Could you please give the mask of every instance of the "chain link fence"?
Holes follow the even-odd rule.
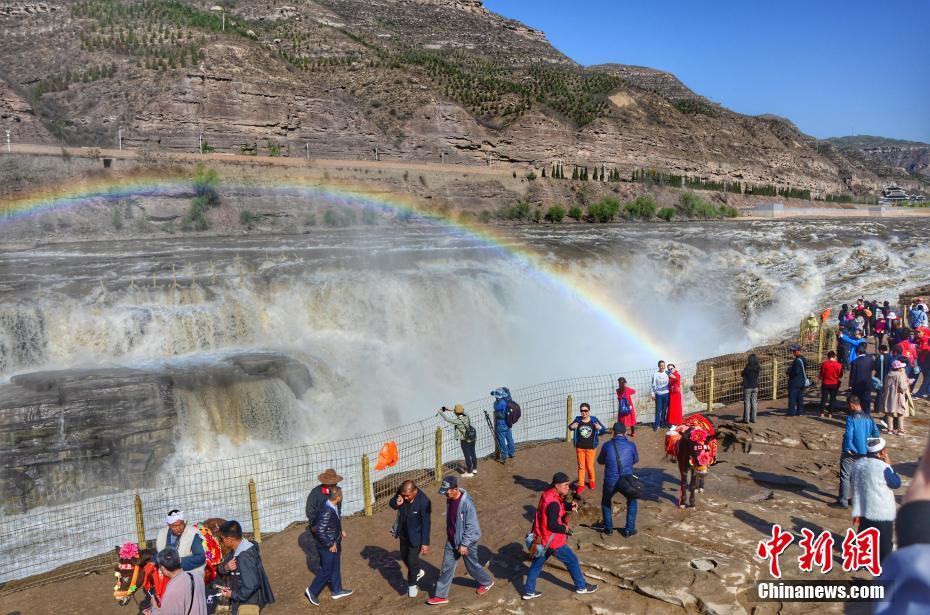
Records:
[[[28,511],[0,517],[0,594],[105,568],[116,563],[114,549],[125,542],[152,543],[169,508],[183,509],[190,523],[212,518],[237,519],[246,532],[277,532],[305,518],[304,509],[307,494],[318,482],[316,476],[331,467],[344,478],[344,514],[371,512],[384,507],[404,480],[411,479],[423,484],[436,481],[438,473],[452,470],[463,457],[452,426],[435,416],[395,428],[339,441],[305,445],[194,465],[166,468],[160,472],[156,488],[141,490],[132,489],[132,477],[125,477],[126,490],[65,505],[31,507],[19,501],[5,509]],[[656,409],[650,395],[653,368],[557,381],[512,390],[513,398],[522,406],[522,418],[513,428],[514,441],[524,445],[566,439],[566,427],[582,402],[590,403],[593,414],[609,427],[617,418],[616,381],[621,375],[635,391],[634,404],[638,423],[651,424]],[[682,376],[684,413],[713,411],[713,407],[742,400],[742,371],[749,353],[739,353],[699,361],[675,364]],[[754,349],[762,364],[759,399],[783,397],[786,393],[785,372],[792,356],[787,343]],[[463,405],[477,431],[476,453],[480,459],[495,453],[495,439],[484,413],[493,414],[490,395]],[[805,344],[810,380],[816,384],[821,357],[825,357],[833,335],[825,328]],[[380,471],[374,468],[378,452],[389,441],[397,443],[398,464]],[[250,499],[249,482],[254,481],[256,497]]]

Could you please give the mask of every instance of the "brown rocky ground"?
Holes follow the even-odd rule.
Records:
[[[834,532],[838,544],[850,523],[849,512],[829,507],[835,496],[839,441],[842,436],[842,419],[803,418],[791,420],[783,415],[784,401],[762,402],[760,421],[754,425],[736,424],[736,407],[721,408],[713,417],[723,435],[720,461],[709,474],[706,492],[699,497],[697,510],[680,510],[676,508],[677,478],[674,465],[662,458],[661,436],[641,428],[635,437],[642,459],[637,472],[649,486],[649,496],[640,503],[639,534],[629,539],[602,536],[588,527],[597,517],[597,498],[586,492],[571,541],[590,580],[602,586],[595,595],[579,596],[570,591],[568,574],[552,559],[537,587],[545,595],[529,604],[519,599],[527,564],[520,544],[539,494],[555,471],[573,471],[574,455],[568,444],[554,443],[520,450],[516,462],[505,467],[483,460],[479,477],[462,480],[477,502],[483,531],[481,555],[498,582],[486,597],[476,597],[473,583],[460,568],[446,610],[462,613],[521,613],[671,614],[675,613],[770,614],[810,612],[811,603],[756,603],[747,599],[747,588],[753,580],[767,577],[767,567],[754,556],[756,544],[768,535],[775,522],[797,534],[803,527]],[[388,536],[393,514],[388,509],[372,516],[347,518],[343,574],[345,585],[357,593],[338,604],[325,597],[320,611],[350,613],[427,611],[425,590],[417,599],[406,598],[395,542]],[[49,586],[30,589],[0,597],[0,614],[130,613],[132,609],[116,607],[110,597],[113,581],[109,570]],[[278,600],[266,613],[313,613],[301,592],[312,578],[298,542],[303,527],[295,526],[265,540],[260,548]],[[909,436],[890,436],[890,453],[896,469],[908,481],[926,440],[929,406],[920,401],[917,418],[910,420]],[[432,589],[438,574],[443,505],[432,484],[426,490],[436,506],[433,550],[425,559],[426,576],[421,588]],[[799,551],[795,542],[781,558],[785,578],[818,578],[798,572],[796,561]],[[817,605],[822,613],[860,613],[865,609],[834,603]],[[835,568],[828,578],[841,580],[849,576]],[[615,518],[622,520],[624,504],[615,505]],[[839,549],[834,547],[835,563],[839,567]],[[106,520],[89,520],[89,527]]]

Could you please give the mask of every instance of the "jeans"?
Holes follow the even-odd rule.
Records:
[[[604,527],[605,531],[613,531],[612,497],[619,492],[619,481],[610,483],[606,482],[603,484],[601,505]],[[629,531],[635,530],[635,526],[638,507],[638,499],[626,497],[627,505],[626,524],[625,529]]]
[[[434,596],[444,598],[448,597],[449,592],[457,565],[457,561],[460,557],[464,559],[466,570],[470,576],[482,586],[490,585],[493,581],[490,573],[481,566],[477,557],[477,544],[470,545],[467,555],[463,556],[459,554],[458,549],[446,541],[444,549],[443,559],[439,578],[437,582]]]
[[[793,387],[788,389],[788,408],[787,412],[788,416],[798,416],[803,414],[804,406],[804,391],[803,387]]]
[[[758,387],[753,388],[744,388],[743,395],[743,421],[750,421],[755,422],[757,415]]]
[[[575,585],[576,589],[580,590],[586,588],[586,582],[577,557],[567,544],[555,549],[547,549],[544,556],[538,557],[533,560],[529,570],[523,591],[524,595],[535,592],[536,583],[546,561],[549,557],[554,555],[557,559],[565,565]]]
[[[838,502],[843,505],[847,505],[851,497],[851,472],[854,462],[864,456],[861,455],[850,455],[845,452],[841,455],[839,475],[840,483],[838,497]]]
[[[342,591],[341,572],[341,545],[338,549],[336,553],[332,553],[329,549],[321,544],[317,543],[321,564],[320,569],[309,588],[309,592],[314,596],[318,596],[328,583],[333,594]]]
[[[507,427],[505,423],[498,423],[496,427],[496,435],[501,458],[503,460],[509,457],[512,458],[515,456],[515,444],[511,428]]]
[[[670,394],[666,393],[664,394],[656,394],[655,399],[655,407],[654,430],[655,432],[661,427],[667,427],[666,421],[670,399]]]
[[[407,582],[408,586],[413,586],[417,584],[417,579],[420,569],[420,545],[412,545],[403,537],[401,537],[399,547],[401,559],[407,567]]]
[[[827,412],[832,413],[835,411],[837,394],[839,389],[839,385],[821,385],[821,399],[820,404],[821,408],[821,412]]]
[[[477,469],[477,459],[475,450],[476,446],[476,442],[468,442],[464,440],[460,441],[466,468],[466,472],[472,472]]]
[[[874,521],[863,517],[860,522],[858,529],[859,532],[872,527],[879,529],[879,556],[880,562],[884,562],[887,557],[892,554],[893,546],[894,521]]]

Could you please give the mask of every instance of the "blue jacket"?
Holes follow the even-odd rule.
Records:
[[[788,388],[804,388],[807,377],[806,374],[806,359],[802,356],[798,357],[794,357],[787,370],[787,384]]]
[[[840,335],[840,340],[849,347],[849,362],[855,361],[858,356],[858,350],[859,346],[867,342],[866,338],[857,339],[850,337],[844,333]]]
[[[868,438],[878,438],[880,433],[874,421],[867,415],[861,412],[857,412],[850,415],[846,418],[842,452],[845,456],[849,450],[858,455],[864,455],[868,454],[867,445]]]
[[[599,441],[599,435],[606,433],[606,429],[603,423],[595,416],[591,416],[590,419],[592,425],[596,423],[601,425],[601,430],[594,430],[594,448],[597,448]],[[578,432],[578,428],[573,429],[573,445],[577,446]],[[580,426],[582,417],[579,415],[574,418],[573,423],[578,423]]]
[[[399,507],[396,502],[396,497],[390,500],[389,504],[392,509],[399,511],[399,520],[405,529],[404,536],[412,546],[430,545],[431,517],[431,502],[424,492],[418,489],[417,494],[411,502],[405,502]],[[396,495],[400,495],[399,488]]]
[[[476,510],[473,501],[463,488],[458,509],[455,530],[455,542],[452,546],[456,548],[463,546],[470,547],[476,544],[480,538],[481,532]]]
[[[923,615],[930,612],[930,544],[918,543],[894,551],[883,564],[883,570],[879,580],[890,584],[883,601],[879,602],[874,611],[875,615]]]
[[[616,453],[619,453],[623,469],[623,476],[633,475],[634,466],[639,460],[637,446],[624,435],[615,435],[612,439],[607,441],[603,444],[597,459],[598,463],[605,466],[604,471],[604,485],[612,485],[616,483],[620,476]]]
[[[327,549],[331,547],[335,544],[340,544],[342,539],[342,533],[341,520],[337,511],[326,502],[318,514],[315,537],[320,544]]]
[[[498,398],[494,404],[494,413],[496,424],[499,429],[509,429],[506,423],[506,419],[508,407],[508,403],[506,399],[502,398]]]

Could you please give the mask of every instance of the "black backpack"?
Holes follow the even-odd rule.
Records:
[[[466,417],[468,423],[464,431],[464,438],[466,442],[472,443],[476,441],[477,437],[477,432],[475,428],[471,425],[470,418]]]
[[[521,409],[519,404],[510,398],[507,405],[507,413],[505,419],[507,426],[511,427],[519,421],[521,417]]]

